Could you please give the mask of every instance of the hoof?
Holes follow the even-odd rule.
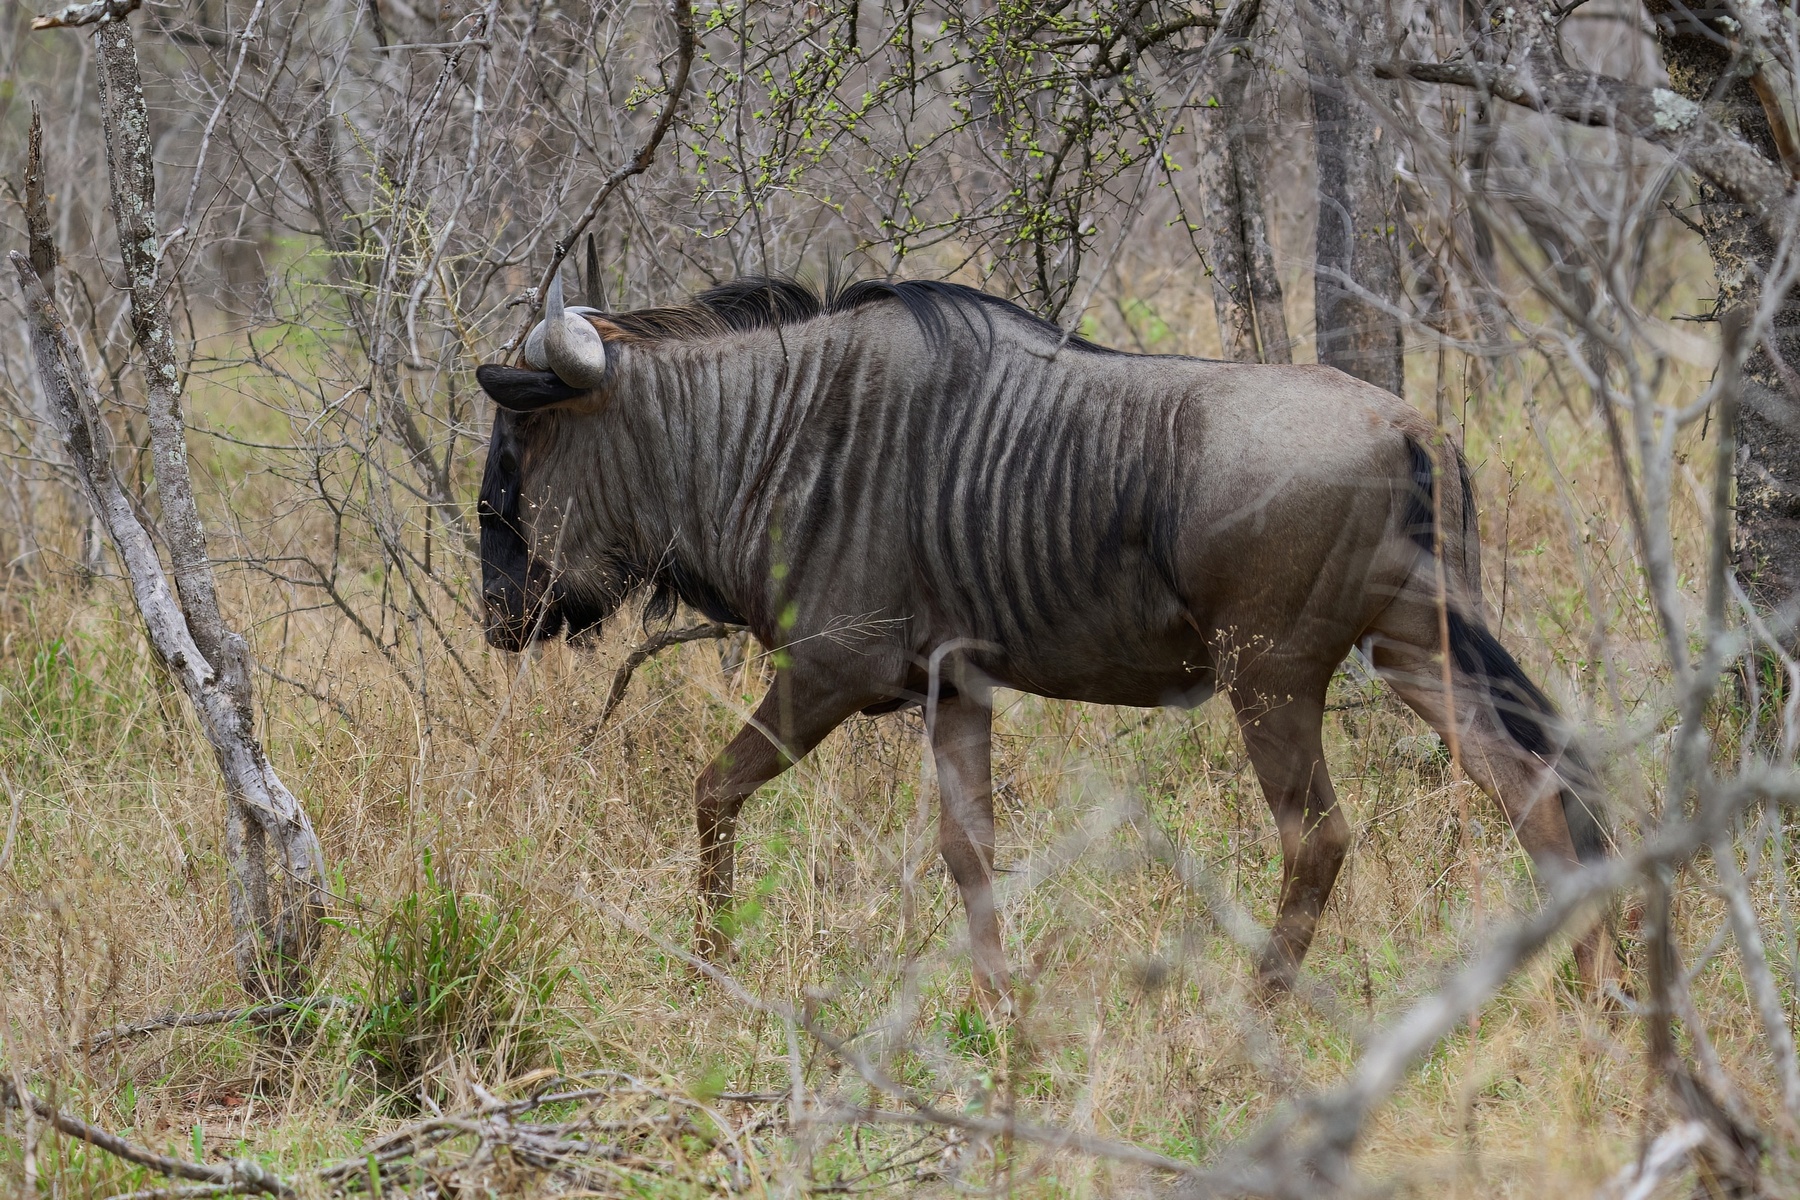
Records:
[[[997,980],[979,975],[972,981],[967,1005],[990,1020],[1008,1020],[1014,1015],[1015,1007],[1011,993],[1004,978]]]
[[[711,964],[722,967],[735,961],[738,952],[731,938],[714,924],[709,922],[701,925],[694,938],[693,949],[695,956]]]
[[[1262,1001],[1266,1004],[1277,1002],[1285,998],[1293,992],[1298,970],[1297,965],[1284,956],[1268,956],[1259,965],[1256,977],[1257,991]]]
[[[1603,924],[1587,932],[1574,946],[1576,972],[1583,992],[1603,1009],[1621,1009],[1615,990],[1624,990],[1624,973],[1611,932]]]

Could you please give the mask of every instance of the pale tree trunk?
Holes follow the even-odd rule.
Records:
[[[1260,0],[1239,0],[1225,16],[1219,35],[1226,49],[1220,61],[1216,96],[1198,112],[1201,154],[1199,173],[1205,187],[1208,220],[1212,230],[1212,277],[1214,302],[1225,357],[1234,361],[1290,363],[1291,353],[1280,283],[1275,270],[1258,177],[1246,130],[1245,97],[1252,68],[1249,41],[1259,15]]]
[[[1378,127],[1354,95],[1346,77],[1348,54],[1362,49],[1375,54],[1383,44],[1380,29],[1367,24],[1371,14],[1348,12],[1340,0],[1315,0],[1306,16],[1308,66],[1313,113],[1318,209],[1315,249],[1315,334],[1318,360],[1400,395],[1404,388],[1402,327],[1399,319],[1400,285],[1396,235],[1401,220],[1392,172],[1383,167],[1393,159],[1378,143]]]
[[[133,37],[124,19],[137,0],[114,0],[72,9],[44,24],[94,23],[110,186],[147,405],[163,542],[168,550],[175,593],[172,597],[151,538],[137,519],[112,467],[110,437],[79,354],[31,263],[16,252],[11,256],[25,294],[39,373],[82,485],[127,570],[152,646],[194,704],[225,780],[230,900],[238,973],[246,989],[257,994],[287,994],[303,983],[324,897],[322,851],[305,812],[275,772],[254,732],[254,704],[247,644],[222,618],[190,476],[173,331],[163,299],[148,118]],[[33,250],[49,230],[33,216]]]
[[[29,573],[38,574],[39,545],[36,522],[46,494],[40,474],[57,461],[49,402],[40,389],[34,389],[29,413],[31,434],[30,451],[32,462],[19,475],[19,516],[17,562]],[[34,101],[28,136],[27,166],[24,187],[31,264],[48,289],[54,292],[54,273],[58,262],[54,244],[48,233],[47,196],[42,169],[42,124],[39,109]],[[72,506],[69,515],[72,526],[86,517]]]

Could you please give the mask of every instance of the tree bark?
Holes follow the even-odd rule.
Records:
[[[1219,34],[1226,48],[1219,67],[1217,96],[1199,111],[1201,158],[1199,173],[1205,187],[1208,217],[1212,228],[1212,274],[1214,302],[1225,358],[1249,362],[1291,362],[1291,354],[1281,287],[1275,270],[1258,177],[1246,130],[1245,98],[1251,70],[1249,40],[1259,15],[1260,0],[1240,0],[1226,15]]]
[[[1381,29],[1368,27],[1339,0],[1316,0],[1307,19],[1307,57],[1313,113],[1318,212],[1315,240],[1315,335],[1318,360],[1402,396],[1404,392],[1403,337],[1399,316],[1400,280],[1395,238],[1399,220],[1396,190],[1379,143],[1377,126],[1352,93],[1346,75],[1345,47],[1381,47]]]
[[[19,516],[17,552],[14,561],[29,573],[37,574],[40,549],[36,527],[37,515],[45,490],[36,474],[57,458],[51,431],[53,427],[48,401],[38,388],[30,403],[31,451],[33,462],[30,474],[19,472]],[[57,259],[54,243],[49,234],[48,205],[44,179],[41,113],[34,101],[29,129],[24,188],[30,262],[49,290],[53,290]],[[68,515],[71,527],[79,524],[83,516],[72,502]]]
[[[1795,83],[1759,43],[1766,17],[1757,6],[1734,5],[1735,16],[1711,7],[1700,12],[1676,0],[1646,0],[1671,88],[1644,87],[1569,67],[1555,42],[1556,18],[1542,7],[1513,27],[1536,33],[1520,37],[1509,61],[1379,63],[1377,75],[1477,88],[1496,98],[1583,124],[1610,127],[1664,149],[1693,171],[1698,198],[1693,224],[1707,246],[1717,280],[1716,312],[1756,307],[1796,201],[1791,161],[1800,139],[1783,114],[1783,98],[1792,101]],[[1780,298],[1768,333],[1745,362],[1738,435],[1735,563],[1738,574],[1760,609],[1792,619],[1800,589],[1800,376],[1800,302],[1791,294]]]
[[[43,165],[41,116],[37,104],[33,102],[28,138],[27,163],[24,184],[30,264],[47,289],[53,287],[53,277],[58,259],[48,216],[48,205]]]
[[[124,18],[131,0],[113,0],[112,6],[90,4],[56,19],[64,25],[94,21],[99,88],[111,193],[146,401],[161,519],[161,539],[168,550],[176,594],[172,597],[153,543],[136,516],[112,468],[110,436],[76,349],[30,261],[11,255],[26,299],[39,374],[84,490],[126,567],[153,648],[181,685],[198,712],[226,783],[230,903],[239,978],[252,995],[285,995],[301,991],[324,897],[322,850],[304,811],[275,772],[255,734],[254,700],[247,644],[223,621],[191,480],[173,331],[163,297],[148,116],[133,36]],[[29,208],[34,257],[50,235],[42,206]]]
[[[1736,568],[1750,594],[1764,610],[1779,610],[1800,595],[1800,412],[1791,382],[1800,365],[1800,305],[1792,294],[1783,298],[1770,333],[1748,356],[1738,432]],[[1785,179],[1780,138],[1758,91],[1759,75],[1742,72],[1729,47],[1732,32],[1723,21],[1700,21],[1691,9],[1671,0],[1650,0],[1646,7],[1656,26],[1658,43],[1673,92],[1699,105],[1763,159],[1761,173]],[[1703,173],[1697,180],[1698,204],[1694,216],[1712,260],[1717,282],[1716,311],[1755,306],[1778,247],[1767,209]]]

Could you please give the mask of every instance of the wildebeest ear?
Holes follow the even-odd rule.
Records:
[[[486,364],[478,367],[476,372],[477,382],[498,407],[515,412],[531,412],[584,394],[583,390],[569,386],[553,372],[513,368],[495,364]]]

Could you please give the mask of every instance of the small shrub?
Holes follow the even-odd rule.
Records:
[[[428,850],[423,859],[424,886],[400,899],[381,919],[366,925],[345,925],[354,939],[361,983],[353,989],[362,1003],[361,1016],[351,1035],[354,1060],[371,1074],[377,1086],[404,1104],[414,1102],[426,1084],[441,1094],[444,1082],[429,1080],[457,1060],[483,1075],[503,1077],[539,1064],[547,1052],[554,993],[569,974],[552,935],[531,914],[517,890],[498,884],[493,894],[459,891],[448,878],[441,878]]]
[[[939,1021],[941,1031],[949,1047],[957,1053],[982,1061],[992,1060],[1000,1052],[1000,1033],[981,1012],[974,1008],[965,1006],[941,1015]]]

